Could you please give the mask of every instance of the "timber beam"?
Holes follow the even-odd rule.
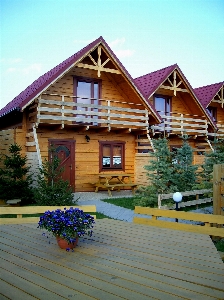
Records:
[[[101,57],[101,50],[103,49],[99,45],[97,49],[98,55],[97,63],[94,59],[90,53],[88,56],[93,63],[93,65],[86,64],[80,63],[77,64],[76,67],[84,68],[89,69],[96,70],[98,75],[99,78],[100,76],[102,71],[108,73],[122,74],[121,73],[120,71],[115,69],[107,68],[103,67],[110,61],[110,58],[107,58],[102,64]]]
[[[169,82],[170,86],[168,85],[161,85],[160,88],[171,90],[175,91],[174,92],[175,97],[176,96],[176,92],[179,91],[184,92],[188,92],[188,93],[190,92],[186,89],[180,88],[179,87],[183,82],[181,79],[177,84],[177,71],[174,71],[173,74],[173,83],[168,77],[167,80]]]

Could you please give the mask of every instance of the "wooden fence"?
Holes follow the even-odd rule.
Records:
[[[144,217],[134,216],[133,222],[139,224],[155,226],[164,228],[168,228],[176,230],[180,230],[190,232],[200,233],[224,238],[224,216],[207,214],[196,213],[188,212],[184,212],[169,210],[164,210],[146,207],[135,206],[134,214],[140,214]],[[193,224],[186,224],[182,222],[175,222],[175,219],[182,220],[193,221]],[[201,226],[201,222],[203,222],[205,226]],[[152,218],[147,218],[148,214]],[[163,219],[158,219],[159,217],[163,217]],[[199,222],[199,224],[195,224],[195,222]]]
[[[179,207],[183,207],[192,206],[200,204],[212,202],[213,200],[213,198],[212,197],[202,198],[199,199],[199,195],[202,195],[212,193],[212,189],[205,189],[201,190],[195,190],[191,191],[181,192],[182,196],[191,196],[195,195],[196,199],[194,200],[185,202],[181,202],[179,203]],[[172,199],[173,195],[173,193],[169,193],[171,194],[159,194],[158,197],[158,208],[161,209],[163,208],[167,209],[167,206],[162,206],[162,200],[168,199]],[[175,209],[175,204],[171,206],[170,205],[169,209]]]
[[[25,215],[42,214],[47,211],[52,211],[58,209],[64,210],[64,208],[68,209],[71,207],[69,206],[28,206],[26,207],[0,207],[0,215],[7,215],[12,214],[16,216],[11,218],[9,216],[0,218],[0,225],[5,224],[15,224],[34,223],[38,223],[39,219],[39,217],[29,216],[29,217]],[[92,213],[96,213],[96,206],[94,205],[86,205],[82,206],[74,206],[74,208],[78,208],[84,211],[85,212]]]
[[[218,165],[214,165],[213,170],[213,213],[217,215],[224,215],[224,164],[216,164]]]

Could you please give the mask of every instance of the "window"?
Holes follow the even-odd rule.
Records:
[[[125,143],[123,142],[100,142],[100,171],[105,170],[124,170],[124,159],[125,161],[124,154],[125,150],[124,152]]]
[[[154,105],[156,110],[160,115],[161,116],[170,116],[171,108],[171,97],[168,96],[156,95],[154,97]],[[164,130],[164,127],[168,127],[171,125],[167,124],[167,125],[162,124],[156,125],[160,127],[161,127],[162,130]],[[169,121],[170,121],[170,119],[166,120]],[[169,131],[168,129],[167,131]],[[163,119],[164,121],[164,118]]]
[[[154,105],[157,112],[161,115],[170,115],[171,109],[171,98],[169,96],[155,95],[154,98]]]
[[[209,106],[208,105],[207,109],[206,109],[209,114],[214,122],[217,122],[217,107]]]
[[[75,102],[81,104],[93,104],[98,105],[98,100],[100,97],[101,85],[101,81],[97,79],[89,78],[74,77],[74,90]],[[98,117],[93,115],[89,115],[87,111],[98,111],[97,107],[95,108],[90,108],[92,107],[78,105],[77,108],[79,110],[85,112],[83,115],[76,115],[85,118],[83,122],[88,123],[92,122],[94,118],[95,119],[98,119]],[[83,121],[81,119],[80,121],[81,123]],[[94,124],[97,125],[96,121]]]

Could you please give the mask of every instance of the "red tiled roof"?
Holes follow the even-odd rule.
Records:
[[[16,110],[14,109],[20,110],[31,100],[33,99],[47,87],[54,80],[75,63],[86,53],[96,46],[100,43],[104,44],[105,47],[109,52],[118,64],[123,70],[125,74],[129,79],[130,81],[135,87],[138,91],[138,87],[131,76],[116,56],[101,35],[100,37],[76,53],[43,75],[41,76],[30,85],[10,102],[6,106],[0,110],[0,117],[7,114],[11,111]],[[155,116],[159,120],[161,119],[158,113],[153,109],[151,104],[146,101],[146,102],[150,107]]]
[[[175,64],[162,69],[161,69],[145,75],[139,77],[135,79],[134,80],[137,85],[138,85],[146,99],[148,99],[159,87],[170,74],[177,68],[177,64]]]
[[[100,37],[94,41],[61,63],[43,75],[41,76],[30,85],[10,102],[3,108],[0,111],[0,117],[8,113],[13,110],[18,109],[20,109],[25,105],[40,92],[46,87],[64,71],[68,68],[79,59],[83,56],[83,54],[90,50],[93,47],[103,40],[103,39],[104,38]]]
[[[224,82],[220,82],[218,83],[217,83],[201,87],[197,88],[194,89],[195,93],[197,96],[199,100],[205,108],[208,106],[214,97],[218,92],[221,88],[224,83]]]
[[[209,114],[207,113],[206,108],[199,100],[196,93],[195,89],[193,89],[191,85],[188,81],[183,73],[177,64],[175,64],[162,69],[161,69],[145,75],[139,77],[134,79],[134,80],[139,87],[146,99],[149,99],[156,91],[159,87],[169,76],[176,68],[182,77],[190,90],[194,96],[195,99],[199,104],[204,112],[204,113],[208,118],[213,126],[216,127],[216,126],[213,122]]]

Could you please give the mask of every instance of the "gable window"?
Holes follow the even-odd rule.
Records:
[[[169,115],[171,111],[171,97],[167,96],[159,95],[155,95],[154,98],[154,105],[157,112],[161,115]]]
[[[156,110],[163,119],[164,119],[164,116],[170,116],[171,110],[171,97],[167,96],[159,95],[155,95],[154,98],[154,105]],[[163,128],[164,128],[164,126],[163,124],[159,124],[160,127]],[[170,119],[167,120],[170,121]],[[170,125],[165,125],[168,126]]]
[[[214,122],[217,122],[217,107],[209,106],[208,105],[207,109],[206,109],[209,114]]]
[[[87,106],[90,104],[93,104],[97,106],[99,101],[101,90],[101,80],[90,78],[74,77],[74,92],[75,100],[74,100],[77,104],[84,104],[83,106],[81,105],[77,105],[77,110],[82,111],[83,111],[83,114],[78,115],[75,117],[80,117],[80,122],[89,123],[98,118],[96,115],[88,114],[88,112],[93,111],[97,112],[98,110],[96,106],[96,108]]]
[[[110,142],[106,141],[108,142],[100,142],[100,171],[107,170],[124,170],[125,150],[124,152],[125,147],[125,143],[123,142]]]

